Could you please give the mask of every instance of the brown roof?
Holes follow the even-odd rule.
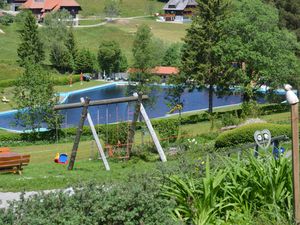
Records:
[[[157,67],[150,69],[150,73],[152,74],[161,75],[175,75],[179,73],[179,71],[177,67],[171,67],[161,66],[157,66]],[[139,72],[139,70],[135,68],[129,68],[127,72],[130,73],[134,73]]]

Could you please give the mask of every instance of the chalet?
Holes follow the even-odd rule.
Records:
[[[81,8],[81,6],[74,0],[11,0],[11,9],[15,11],[21,9],[28,9],[32,11],[33,13],[37,18],[37,19],[42,20],[48,12],[51,12],[60,10],[64,9],[70,12],[71,16],[75,18]]]
[[[196,7],[199,4],[194,0],[169,0],[163,9],[165,13],[162,19],[165,21],[185,22],[191,21],[191,17],[192,17]]]

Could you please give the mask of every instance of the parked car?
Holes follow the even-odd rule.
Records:
[[[90,81],[92,78],[90,74],[84,74],[83,77],[83,81]]]

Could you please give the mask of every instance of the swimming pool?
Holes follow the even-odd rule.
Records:
[[[61,93],[62,98],[64,96],[63,103],[69,103],[80,102],[80,97],[88,97],[93,100],[107,99],[128,96],[128,86],[123,82],[119,82],[117,83],[112,83],[82,90],[65,93]],[[134,109],[134,103],[122,103],[110,105],[98,106],[89,107],[89,111],[95,124],[101,124],[118,122],[122,121],[126,121],[132,118]],[[168,116],[168,112],[170,111],[166,98],[168,95],[168,89],[171,87],[165,86],[160,86],[151,92],[150,96],[153,101],[149,101],[144,103],[147,112],[150,118],[154,118]],[[208,92],[205,88],[199,91],[197,90],[191,91],[185,90],[181,97],[183,104],[183,112],[187,112],[207,109],[208,105]],[[80,117],[81,109],[76,109],[62,110],[61,112],[64,116],[62,127],[73,127],[78,125]],[[18,127],[14,125],[15,119],[14,119],[16,111],[5,112],[0,113],[0,127],[4,129],[15,131],[22,131],[22,127]],[[213,106],[216,107],[229,105],[233,105],[241,103],[241,94],[235,94],[237,95],[224,96],[220,98],[214,95]]]

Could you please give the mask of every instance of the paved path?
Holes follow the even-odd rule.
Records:
[[[9,202],[16,200],[16,201],[20,200],[20,198],[21,192],[0,192],[0,208],[8,208],[9,204]],[[25,193],[24,197],[27,198],[31,197],[40,193],[48,194],[49,193],[61,191],[60,189],[56,189],[52,190],[36,191],[25,192]],[[74,192],[75,191],[71,188],[69,188],[64,190],[64,193],[69,193],[71,196]]]

